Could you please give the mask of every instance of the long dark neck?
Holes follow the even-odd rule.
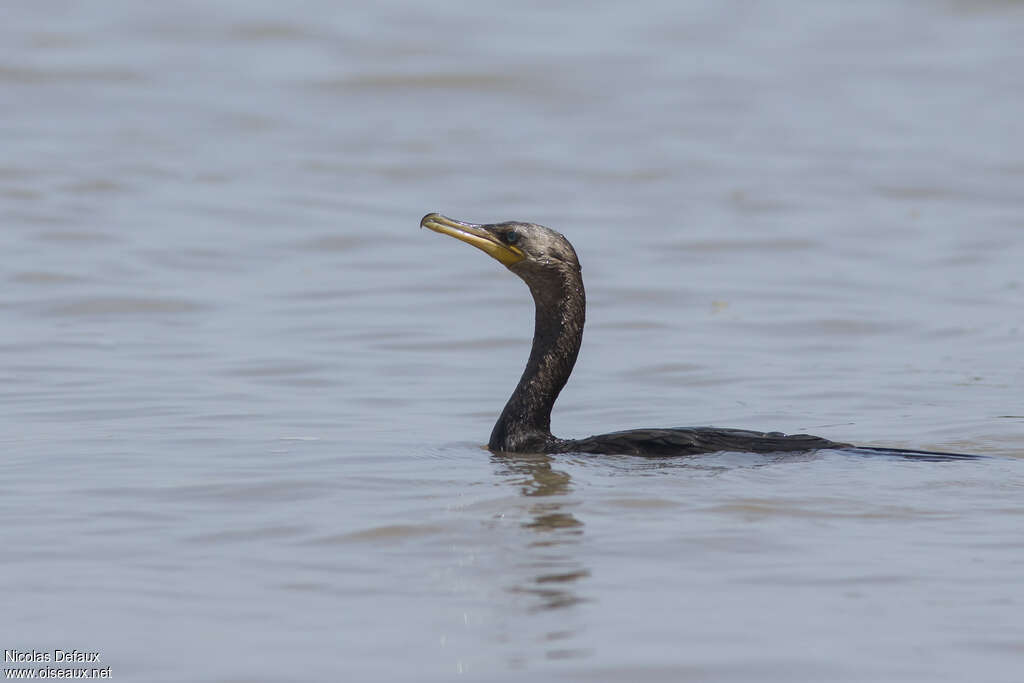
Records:
[[[554,404],[572,371],[581,345],[585,316],[585,293],[578,265],[524,278],[530,287],[536,306],[534,338],[528,362],[519,383],[507,403],[491,434],[489,448],[496,451],[540,452],[557,441],[550,433],[550,415]]]

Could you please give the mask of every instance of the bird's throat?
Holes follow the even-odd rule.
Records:
[[[538,279],[522,276],[530,287],[536,306],[534,337],[530,356],[520,381],[507,403],[491,434],[489,449],[496,451],[529,452],[543,452],[556,442],[550,431],[550,417],[553,405],[572,372],[580,347],[585,319],[585,293],[579,268],[565,268]]]

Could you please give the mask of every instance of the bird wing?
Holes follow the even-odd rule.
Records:
[[[660,456],[691,455],[716,452],[742,452],[765,453],[808,451],[827,448],[842,448],[848,445],[805,434],[784,434],[780,432],[760,432],[748,430],[711,427],[685,428],[637,429],[597,435],[567,442],[566,452]]]

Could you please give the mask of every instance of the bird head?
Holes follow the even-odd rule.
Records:
[[[490,224],[475,224],[456,220],[431,212],[422,218],[420,225],[440,233],[448,235],[474,246],[493,257],[529,283],[537,276],[568,269],[579,271],[580,267],[574,248],[562,234],[541,225],[514,221]]]

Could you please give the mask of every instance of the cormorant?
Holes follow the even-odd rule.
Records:
[[[555,400],[570,376],[581,345],[585,316],[585,294],[579,261],[571,243],[559,232],[536,224],[514,221],[490,224],[466,223],[431,212],[421,219],[420,226],[454,237],[483,250],[525,281],[536,303],[534,339],[524,373],[494,426],[487,448],[496,452],[629,454],[647,456],[678,456],[716,452],[787,453],[831,449],[942,459],[974,456],[899,449],[859,447],[805,434],[789,434],[711,427],[636,429],[565,440],[551,435],[550,416]]]

